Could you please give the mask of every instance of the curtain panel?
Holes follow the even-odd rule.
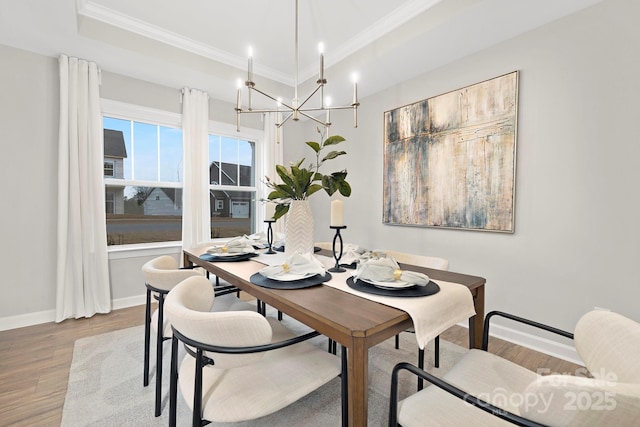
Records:
[[[209,184],[208,146],[209,98],[207,93],[194,89],[184,88],[182,100],[183,154],[184,163],[182,237],[183,248],[188,248],[211,240]]]
[[[97,313],[107,313],[111,311],[111,300],[108,267],[103,170],[103,134],[99,92],[100,80],[100,71],[96,63],[60,54],[59,61],[60,83],[60,106],[58,168],[58,196],[56,302],[56,323],[68,318],[90,317]]]

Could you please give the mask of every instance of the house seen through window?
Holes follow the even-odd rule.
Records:
[[[121,115],[105,113],[103,117],[104,137],[104,172],[107,237],[108,245],[177,241],[181,241],[183,207],[182,202],[183,181],[182,138],[179,116],[173,121],[142,120]],[[211,237],[231,237],[254,232],[255,228],[256,171],[255,164],[255,142],[212,134],[209,137],[209,171],[210,181],[209,192],[211,215]]]

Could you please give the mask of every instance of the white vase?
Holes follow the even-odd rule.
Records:
[[[285,255],[290,256],[297,253],[306,254],[313,254],[314,246],[314,223],[311,208],[308,200],[293,200],[291,202],[287,216],[285,235]]]

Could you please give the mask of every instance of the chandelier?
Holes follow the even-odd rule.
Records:
[[[275,125],[276,129],[276,141],[280,143],[280,132],[283,125],[289,120],[298,121],[302,116],[314,121],[328,129],[331,125],[330,116],[331,110],[339,110],[352,109],[354,113],[354,127],[357,127],[357,110],[359,105],[357,90],[357,81],[354,74],[353,83],[353,98],[351,104],[340,106],[330,106],[330,100],[324,98],[324,87],[328,81],[324,75],[324,54],[322,44],[320,44],[320,69],[315,89],[301,102],[298,93],[298,0],[295,0],[295,35],[294,42],[295,54],[294,95],[290,104],[259,89],[254,81],[252,51],[249,51],[247,74],[247,79],[244,83],[248,90],[248,104],[246,109],[242,108],[242,81],[238,82],[236,110],[236,123],[237,131],[240,131],[240,115],[247,113],[276,113]],[[252,95],[253,91],[276,102],[276,108],[271,109],[267,108],[256,109],[252,108]],[[320,105],[314,107],[307,104],[318,92],[320,96]],[[324,113],[324,119],[317,118]]]

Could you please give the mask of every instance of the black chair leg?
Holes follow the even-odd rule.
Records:
[[[193,427],[202,427],[202,392],[203,360],[202,362],[203,352],[199,347],[196,354],[195,369],[194,391],[194,395],[192,419],[192,423]]]
[[[151,291],[147,288],[146,295],[145,322],[144,340],[144,361],[143,384],[145,387],[149,385],[149,374],[150,352],[150,334],[151,312]]]
[[[418,367],[423,370],[424,370],[424,358],[425,354],[424,349],[418,349]],[[422,378],[418,376],[418,384],[417,389],[418,391],[422,390],[424,386],[423,383],[424,382]]]
[[[175,336],[172,337],[171,358],[170,377],[170,381],[169,422],[169,427],[176,427],[177,421],[176,417],[177,411],[177,391],[178,369],[177,367],[178,363],[178,340]]]
[[[164,294],[160,293],[158,299],[159,303],[158,312],[157,339],[156,354],[156,385],[155,408],[155,416],[157,417],[161,415],[162,373],[162,357],[163,343],[164,339],[163,334],[164,325],[163,316]]]
[[[398,333],[395,337],[395,349],[399,349],[399,335]]]
[[[434,366],[437,368],[439,368],[439,351],[440,345],[439,340],[439,336],[437,336],[434,341]]]

